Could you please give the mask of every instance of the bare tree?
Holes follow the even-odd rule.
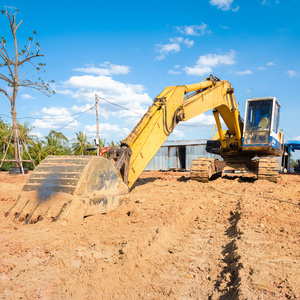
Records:
[[[45,55],[40,53],[40,47],[39,43],[35,42],[36,31],[33,31],[33,36],[29,38],[28,46],[27,44],[20,50],[18,49],[17,36],[17,31],[22,22],[16,23],[16,15],[19,11],[12,8],[9,12],[7,9],[1,11],[8,19],[13,39],[13,46],[11,51],[12,55],[6,45],[6,40],[4,37],[0,37],[0,66],[1,70],[0,75],[0,80],[4,81],[5,85],[10,88],[10,89],[0,87],[0,92],[4,94],[10,101],[11,105],[11,111],[13,127],[14,153],[14,161],[17,166],[22,167],[22,160],[20,154],[17,115],[15,105],[19,87],[25,87],[37,90],[48,96],[55,91],[49,89],[49,82],[44,82],[41,78],[35,79],[36,75],[42,70],[40,69],[46,65],[40,62],[35,65],[34,60]],[[12,92],[8,92],[11,88]],[[32,49],[36,46],[35,50]]]

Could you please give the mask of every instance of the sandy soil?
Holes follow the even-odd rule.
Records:
[[[189,173],[172,173],[148,172],[143,174],[132,189],[129,204],[106,214],[90,216],[76,224],[43,221],[33,225],[24,225],[10,221],[4,214],[16,199],[28,175],[10,176],[4,172],[0,174],[0,299],[183,299],[300,299],[300,235],[300,176],[290,175],[281,175],[278,185],[267,181],[245,182],[220,178],[203,184],[189,179]]]

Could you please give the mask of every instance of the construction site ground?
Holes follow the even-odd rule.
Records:
[[[300,175],[281,175],[277,184],[265,181],[242,182],[238,179],[216,179],[207,183],[202,183],[190,180],[188,172],[144,172],[132,189],[129,204],[103,215],[93,215],[74,223],[42,221],[31,225],[24,225],[9,219],[3,215],[14,203],[28,175],[9,175],[3,172],[0,176],[0,299],[271,299],[300,299]]]

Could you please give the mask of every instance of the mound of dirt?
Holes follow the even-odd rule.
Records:
[[[265,181],[241,182],[237,179],[218,179],[204,183],[190,180],[188,172],[144,172],[132,189],[129,204],[106,214],[90,216],[73,224],[62,222],[51,223],[47,221],[25,226],[4,217],[4,213],[12,206],[29,175],[10,176],[6,173],[0,173],[0,299],[165,299],[300,299],[300,251],[300,223],[299,219],[300,197],[300,176],[281,175],[278,184]]]

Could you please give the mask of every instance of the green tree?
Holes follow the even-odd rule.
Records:
[[[99,140],[99,146],[100,150],[106,146],[106,140],[101,138]]]
[[[45,143],[46,151],[48,155],[63,155],[68,154],[68,146],[67,148],[68,139],[62,134],[64,133],[53,131],[55,130],[51,130],[49,134],[44,138],[46,139]]]
[[[9,147],[8,152],[12,154],[13,154],[13,148],[11,144],[9,145],[9,141],[11,137],[12,131],[12,130],[11,126],[9,126],[1,120],[0,121],[0,145],[2,149],[3,155],[3,157],[6,151],[8,146],[10,146]]]
[[[119,143],[115,143],[112,139],[112,141],[108,143],[109,146],[113,148],[116,147],[120,146],[119,145]]]
[[[73,142],[71,147],[73,154],[78,155],[83,155],[84,153],[84,149],[92,146],[88,141],[89,138],[85,132],[79,131],[79,133],[76,133],[76,138],[73,139],[74,142]]]
[[[12,9],[9,11],[6,9],[0,12],[7,17],[12,35],[12,40],[13,50],[11,55],[6,45],[7,41],[4,37],[0,37],[0,65],[1,69],[0,76],[0,80],[4,82],[7,86],[11,88],[12,92],[10,94],[7,89],[0,87],[0,92],[4,94],[9,99],[11,106],[11,111],[13,127],[14,155],[15,163],[20,166],[19,157],[20,157],[19,138],[16,107],[16,101],[19,88],[20,87],[32,88],[41,92],[48,96],[53,92],[49,88],[49,83],[45,83],[41,78],[35,79],[35,76],[45,64],[43,63],[35,63],[35,59],[44,56],[44,55],[40,53],[40,47],[39,43],[35,42],[36,31],[33,31],[33,36],[29,37],[28,45],[26,45],[20,50],[18,46],[17,37],[17,31],[22,22],[16,23],[16,15],[19,11]],[[36,47],[35,51],[32,47]]]
[[[30,134],[30,132],[34,127],[29,125],[29,122],[25,122],[24,124],[18,123],[19,137],[19,142],[22,150],[24,153],[24,149],[27,153],[28,152],[27,147],[28,149],[28,146],[32,145],[37,136]],[[25,149],[22,148],[25,147]]]
[[[28,146],[31,155],[34,160],[36,165],[38,165],[43,159],[47,157],[48,154],[47,151],[45,144],[45,142],[43,141],[36,140],[31,143],[29,147]]]

